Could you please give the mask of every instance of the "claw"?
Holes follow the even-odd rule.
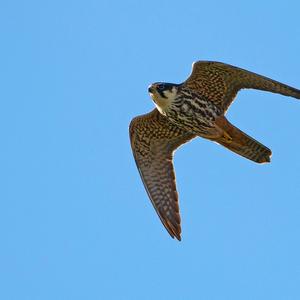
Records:
[[[224,132],[223,135],[223,137],[227,143],[231,143],[232,141],[232,137],[226,132]]]

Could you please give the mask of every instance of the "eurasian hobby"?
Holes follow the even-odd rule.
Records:
[[[181,232],[179,208],[174,169],[172,160],[174,151],[181,145],[198,136],[211,140],[244,157],[258,163],[270,162],[271,150],[232,125],[224,115],[240,89],[256,89],[280,94],[300,99],[300,90],[294,88],[271,79],[221,62],[199,61],[193,64],[191,75],[187,80],[180,84],[158,82],[151,85],[148,90],[156,106],[154,110],[147,114],[136,117],[131,121],[129,130],[132,150],[140,174],[149,197],[161,221],[171,236],[181,240]]]

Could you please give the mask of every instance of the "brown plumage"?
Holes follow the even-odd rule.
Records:
[[[186,143],[197,135],[192,134],[180,129],[168,121],[168,119],[160,114],[156,108],[153,111],[145,115],[140,116],[133,119],[130,124],[130,135],[131,145],[136,163],[146,190],[152,203],[165,227],[171,236],[180,240],[180,234],[181,232],[177,190],[176,189],[175,174],[172,161],[173,153],[180,145]]]
[[[212,140],[222,145],[228,149],[248,159],[258,163],[263,163],[270,162],[270,158],[272,153],[270,149],[260,143],[237,128],[233,125],[224,117],[220,117],[216,120],[216,124],[226,132],[227,136],[218,138]]]
[[[147,192],[162,222],[171,236],[180,240],[181,231],[179,209],[174,170],[172,160],[174,151],[181,145],[195,137],[199,136],[209,139],[246,158],[258,163],[270,162],[271,150],[238,129],[227,120],[224,115],[240,89],[249,88],[262,90],[289,96],[300,99],[300,90],[294,88],[268,78],[224,63],[199,61],[193,64],[192,72],[189,78],[181,84],[157,83],[150,86],[149,91],[157,107],[151,113],[134,118],[130,125],[130,135],[131,145],[135,160]]]
[[[284,84],[261,75],[233,66],[221,62],[199,61],[193,64],[192,72],[190,76],[183,84],[183,86],[196,91],[200,94],[202,94],[208,99],[226,111],[234,99],[238,91],[242,89],[254,89],[276,93],[300,99],[300,92],[299,90]]]

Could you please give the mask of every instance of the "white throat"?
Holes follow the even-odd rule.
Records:
[[[165,90],[163,93],[166,98],[162,97],[159,93],[156,92],[152,94],[152,93],[150,94],[157,108],[161,114],[165,115],[166,111],[168,110],[172,103],[176,98],[177,94],[177,88],[174,86],[171,91],[169,90]]]

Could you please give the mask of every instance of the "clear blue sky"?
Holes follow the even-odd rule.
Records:
[[[300,50],[299,1],[92,1],[12,1],[0,3],[1,59],[0,119],[1,141],[0,238],[0,299],[11,300],[177,299],[229,300],[242,299],[300,299],[300,102],[291,98],[250,90],[242,91],[227,115],[230,121],[272,149],[272,164],[256,165],[209,141],[198,139],[177,150],[175,161],[183,228],[182,243],[170,238],[157,217],[143,187],[132,156],[128,135],[128,126],[132,117],[152,110],[153,106],[146,87],[154,81],[180,82],[187,78],[194,60],[218,60],[239,66],[300,88]]]

